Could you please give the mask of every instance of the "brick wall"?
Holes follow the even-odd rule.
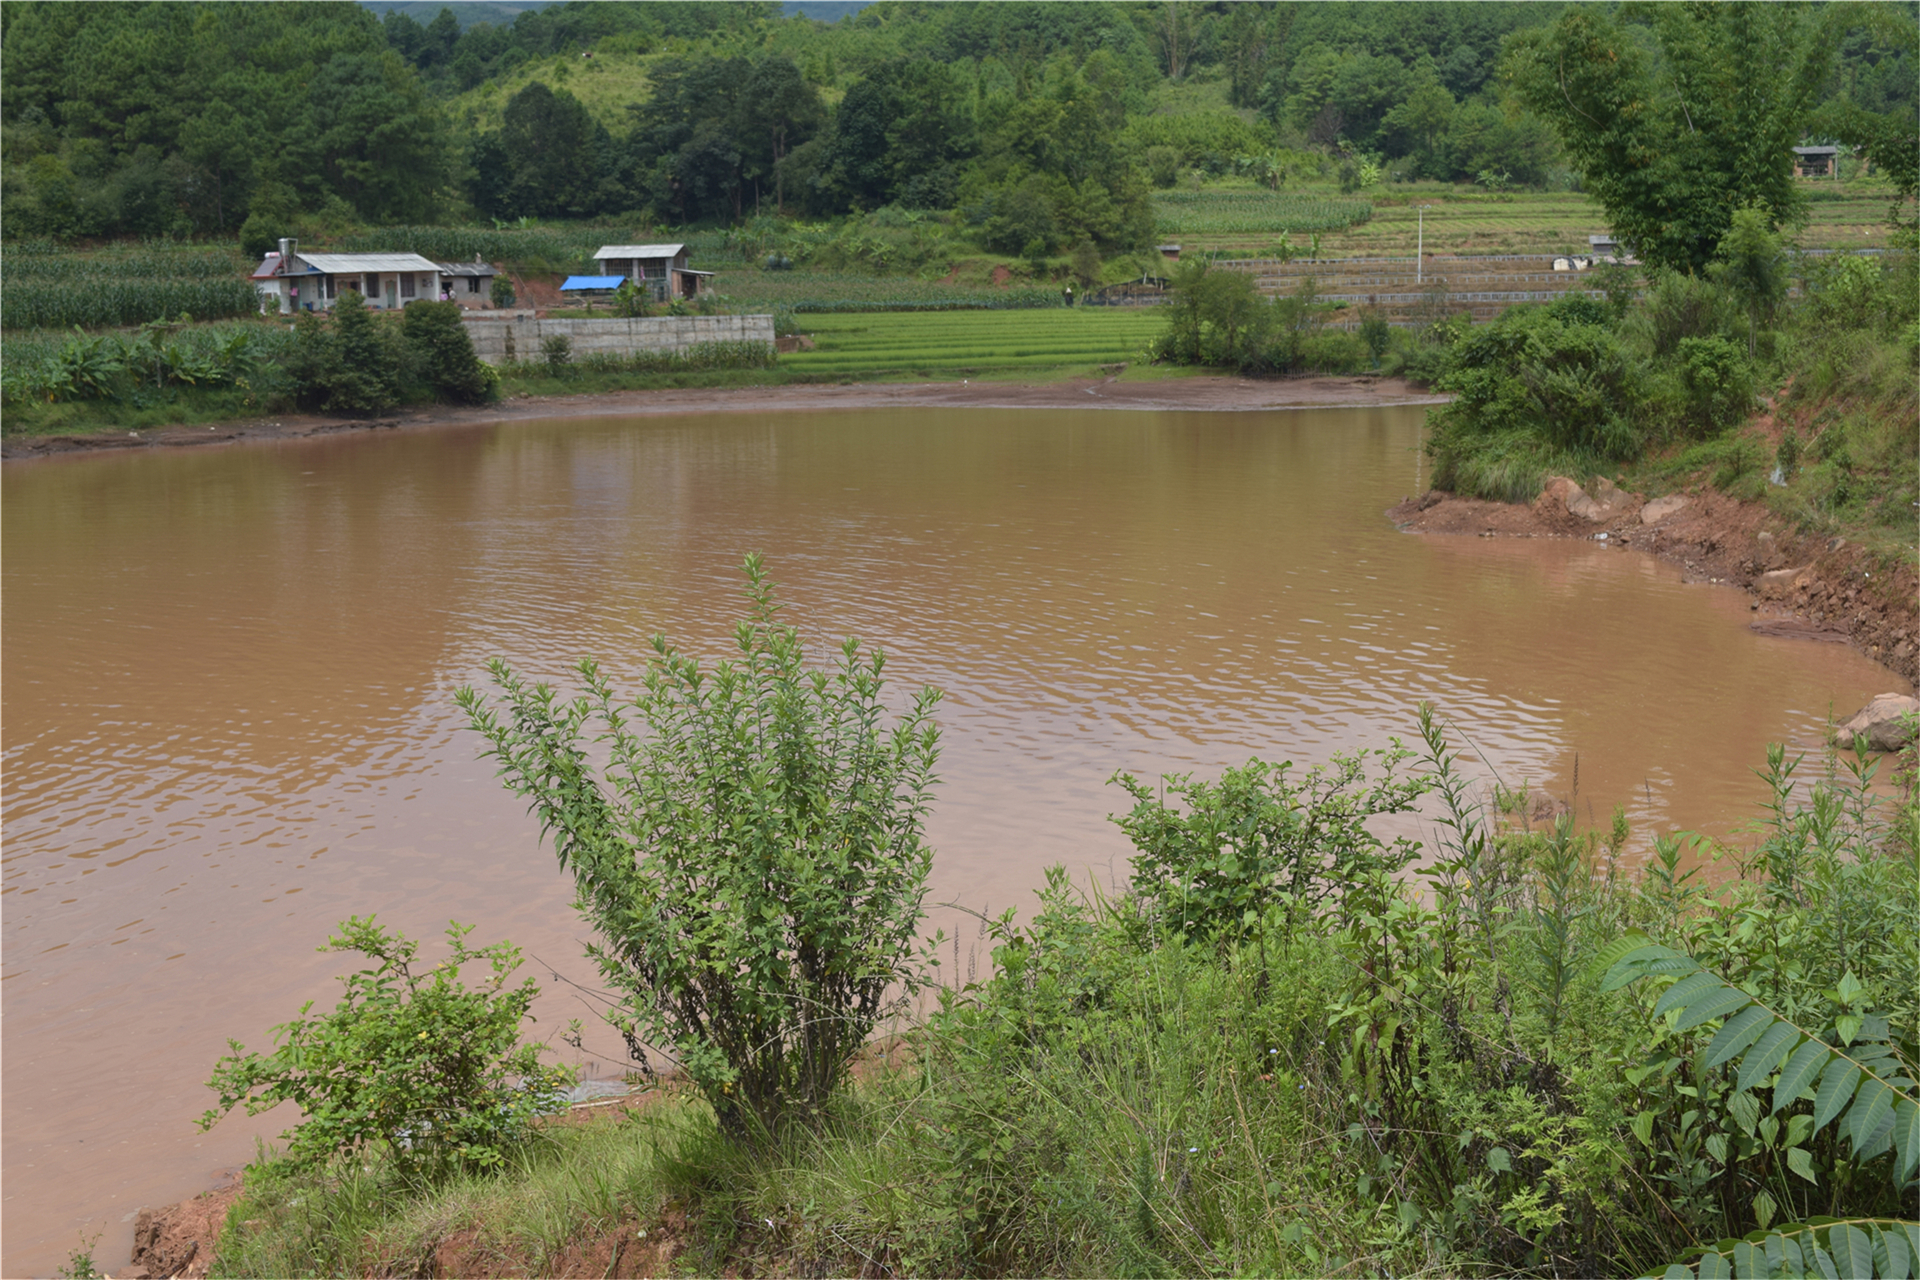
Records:
[[[594,352],[629,354],[640,352],[681,352],[696,346],[718,342],[754,342],[772,345],[775,339],[771,315],[658,317],[641,319],[604,318],[536,319],[522,315],[504,316],[481,314],[462,317],[479,359],[495,365],[507,361],[510,337],[513,358],[522,361],[538,360],[542,339],[558,334],[568,335],[575,357]]]

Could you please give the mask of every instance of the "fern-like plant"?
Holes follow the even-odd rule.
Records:
[[[1848,972],[1832,994],[1844,1011],[1835,1018],[1830,1040],[1811,1033],[1684,954],[1633,931],[1611,945],[1595,963],[1604,970],[1601,991],[1614,992],[1644,979],[1669,982],[1652,1009],[1654,1018],[1675,1014],[1674,1030],[1687,1031],[1721,1018],[1722,1024],[1705,1051],[1705,1066],[1737,1069],[1736,1083],[1726,1107],[1738,1125],[1750,1134],[1760,1120],[1755,1088],[1769,1088],[1772,1115],[1806,1098],[1814,1105],[1807,1140],[1831,1124],[1848,1143],[1854,1160],[1862,1163],[1893,1152],[1893,1181],[1910,1204],[1920,1160],[1920,1085],[1916,1085],[1911,1046],[1898,1043],[1886,1019],[1860,1010],[1864,989]],[[1874,1218],[1816,1218],[1759,1230],[1700,1249],[1698,1258],[1668,1266],[1664,1280],[1711,1280],[1718,1277],[1824,1276],[1831,1280],[1909,1277],[1920,1254],[1920,1221]],[[1805,1179],[1815,1176],[1807,1147],[1797,1144],[1787,1149],[1787,1167]]]

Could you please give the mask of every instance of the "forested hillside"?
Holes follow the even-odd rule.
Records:
[[[985,246],[1003,252],[1137,248],[1154,234],[1148,191],[1200,176],[1249,175],[1276,189],[1305,176],[1338,172],[1346,186],[1397,178],[1577,190],[1582,173],[1509,74],[1502,54],[1552,22],[1564,4],[976,3],[882,0],[832,23],[783,14],[778,3],[575,3],[465,26],[444,9],[429,21],[346,3],[5,5],[0,207],[7,237],[244,237],[255,247],[292,229],[320,236],[369,224],[610,217],[644,223],[732,223],[758,210],[816,217],[874,208],[951,209]],[[1913,57],[1865,24],[1847,32],[1814,95],[1831,134],[1849,115],[1910,121],[1919,105]]]

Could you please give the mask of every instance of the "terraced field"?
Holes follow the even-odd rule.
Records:
[[[802,327],[815,341],[815,349],[780,356],[780,368],[799,373],[861,377],[892,374],[983,372],[1101,365],[1131,361],[1162,328],[1165,320],[1152,308],[1077,308],[1036,311],[966,311],[927,313],[843,314],[807,316]]]

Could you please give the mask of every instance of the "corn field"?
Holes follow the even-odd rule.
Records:
[[[1156,218],[1156,235],[1243,233],[1270,234],[1344,230],[1372,218],[1372,206],[1368,201],[1331,199],[1241,190],[1211,191],[1159,192],[1152,197]]]
[[[9,245],[0,260],[0,326],[13,330],[123,327],[186,314],[203,321],[246,315],[259,308],[255,290],[245,277],[250,264],[231,250],[169,250],[155,246],[117,254],[82,254],[54,249],[48,242],[30,241]]]

